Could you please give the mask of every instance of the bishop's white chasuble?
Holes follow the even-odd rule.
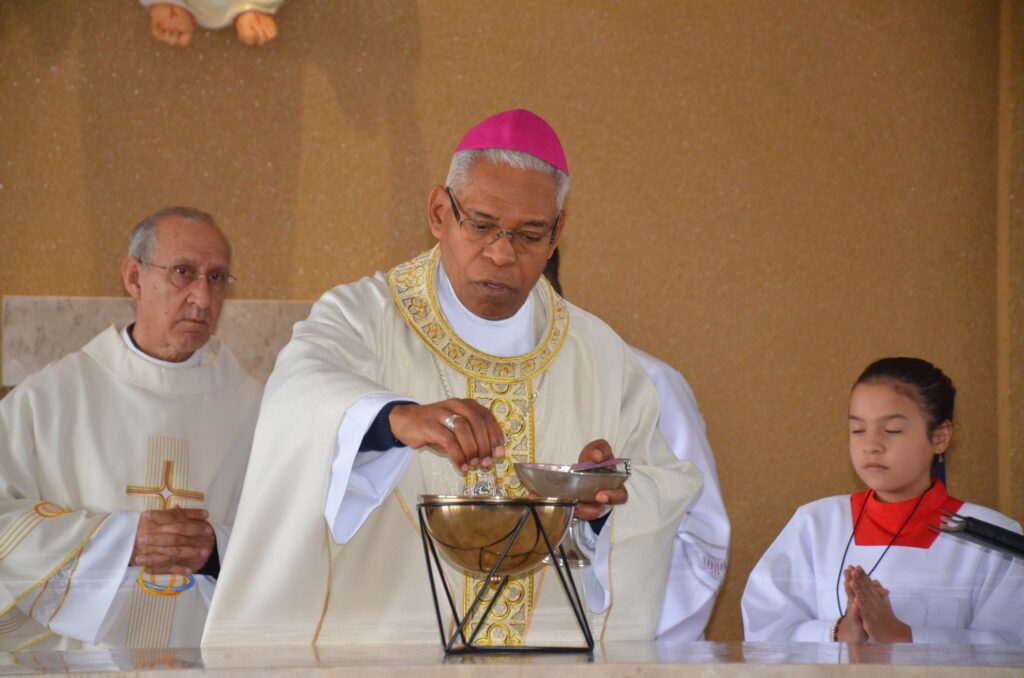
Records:
[[[407,455],[399,451],[352,453],[345,501],[371,506],[345,543],[336,543],[323,516],[338,427],[349,409],[362,399],[380,394],[398,394],[426,403],[468,396],[490,408],[506,433],[508,457],[513,461],[575,463],[582,448],[593,439],[606,438],[616,455],[634,459],[628,504],[616,507],[604,529],[610,531],[611,605],[591,620],[597,638],[652,639],[660,611],[672,541],[684,510],[701,483],[693,465],[676,460],[656,430],[657,406],[654,390],[626,345],[602,322],[558,297],[544,280],[531,292],[535,350],[504,359],[467,344],[452,331],[439,306],[433,285],[437,248],[380,275],[328,291],[296,328],[269,381],[232,542],[204,637],[204,645],[246,645],[255,637],[271,643],[364,643],[437,642],[439,638],[416,512],[419,494],[460,494],[476,475],[457,472],[446,457],[426,448]],[[485,624],[487,642],[503,644],[575,644],[582,637],[555,574],[545,567],[515,578]],[[483,581],[467,572],[445,567],[462,614]],[[379,488],[357,472],[364,464],[394,464],[395,483]],[[501,463],[496,479],[512,497],[525,492],[507,463]],[[290,570],[301,561],[305,576],[293,577]],[[274,586],[255,587],[245,582],[273,580]]]
[[[205,508],[217,532],[219,552],[223,553],[239,493],[260,399],[260,385],[246,374],[227,348],[214,337],[204,348],[204,364],[192,368],[168,368],[152,363],[129,349],[113,326],[79,350],[31,376],[0,401],[0,645],[4,650],[73,648],[91,645],[139,647],[194,646],[199,640],[215,581],[204,575],[189,577],[150,574],[143,568],[128,566],[140,510],[176,507]]]

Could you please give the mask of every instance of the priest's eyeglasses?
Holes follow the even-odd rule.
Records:
[[[237,279],[224,269],[217,269],[204,273],[199,272],[196,268],[188,264],[178,264],[171,266],[165,266],[140,260],[145,266],[157,268],[165,271],[168,280],[175,288],[184,289],[189,287],[201,278],[205,278],[211,292],[220,295],[226,294],[230,286]]]
[[[497,241],[503,236],[507,235],[515,250],[523,254],[538,254],[544,252],[555,240],[558,222],[561,217],[561,211],[550,228],[543,231],[530,228],[521,228],[506,230],[491,222],[481,221],[462,216],[455,200],[452,189],[446,185],[445,190],[449,198],[451,210],[456,221],[470,241],[476,243],[489,243]]]

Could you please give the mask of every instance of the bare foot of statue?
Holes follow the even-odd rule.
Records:
[[[271,15],[254,10],[250,10],[239,15],[235,20],[238,39],[244,44],[250,46],[261,46],[273,40],[277,35],[277,28],[275,20]]]
[[[190,12],[174,5],[163,3],[159,3],[150,6],[151,22],[151,28],[154,38],[169,45],[185,47],[191,43],[194,27],[194,21]]]

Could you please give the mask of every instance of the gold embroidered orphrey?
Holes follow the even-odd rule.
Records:
[[[126,494],[143,498],[146,510],[164,510],[184,506],[186,502],[204,502],[205,493],[186,489],[188,482],[188,464],[189,446],[187,440],[166,436],[150,435],[148,439],[146,486],[127,486]],[[175,608],[175,597],[144,586],[140,575],[139,584],[132,589],[126,646],[131,648],[164,647],[169,643]],[[154,587],[169,587],[178,583],[172,575],[147,575]]]
[[[515,474],[512,463],[535,461],[535,421],[534,400],[540,378],[561,349],[567,335],[568,311],[563,301],[557,297],[545,279],[541,279],[551,313],[545,337],[533,352],[520,356],[500,357],[485,353],[463,342],[446,322],[436,297],[433,274],[437,265],[439,247],[434,248],[390,270],[388,282],[395,304],[408,324],[438,357],[466,378],[466,395],[491,410],[505,434],[506,457],[495,464],[495,483],[503,487],[507,497],[525,496],[527,492]],[[478,643],[482,645],[521,645],[533,614],[537,591],[533,571],[511,578],[485,621]],[[465,571],[463,578],[463,615],[486,581],[483,576]],[[476,472],[471,470],[465,474],[464,482],[468,488],[477,485]],[[485,605],[479,607],[471,627],[479,620]],[[485,593],[484,604],[491,599]]]
[[[39,526],[47,520],[54,519],[71,512],[70,510],[48,501],[41,501],[21,514],[5,529],[0,534],[0,561],[5,559]],[[14,633],[32,619],[31,614],[26,614],[16,606],[18,598],[0,613],[0,636]],[[69,570],[72,574],[77,567],[81,552],[81,546],[71,553],[55,572],[63,569],[72,562]],[[39,589],[30,608],[31,613],[50,586],[52,572],[41,580],[42,585]],[[52,635],[52,631],[46,630],[41,636],[8,651],[16,652],[24,650]],[[58,612],[70,590],[71,576],[63,581],[64,592],[61,604],[57,608]],[[33,589],[29,589],[24,595],[29,595]],[[56,610],[50,618],[56,615]]]

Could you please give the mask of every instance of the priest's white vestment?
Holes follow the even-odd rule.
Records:
[[[207,576],[153,575],[129,564],[141,510],[180,507],[208,509],[217,537],[218,552],[223,555],[241,487],[262,389],[215,336],[201,349],[201,363],[193,367],[164,367],[128,345],[127,334],[111,326],[83,347],[26,379],[0,402],[0,648],[63,649],[81,647],[185,647],[198,645],[215,581]]]
[[[703,484],[680,524],[674,541],[663,609],[657,632],[657,640],[685,642],[702,640],[726,571],[730,533],[730,524],[723,502],[715,461],[707,437],[705,425],[692,390],[682,375],[668,364],[634,348],[634,353],[655,387],[659,404],[658,428],[676,457],[694,464],[703,473]]]
[[[842,565],[861,565],[866,573],[878,562],[871,576],[887,588],[895,616],[911,627],[914,643],[1020,644],[1024,639],[1024,564],[1000,552],[945,534],[936,535],[928,548],[895,544],[882,557],[890,538],[876,539],[874,545],[851,544],[844,562],[844,550],[852,532],[854,517],[849,494],[823,499],[801,506],[750,574],[741,602],[746,641],[801,642],[827,642],[830,625],[848,605],[841,577]],[[1020,533],[1020,525],[992,509],[963,502],[956,512]],[[938,482],[928,493],[945,491]],[[938,525],[937,513],[926,522]],[[891,524],[893,534],[900,521]]]
[[[506,434],[506,451],[511,460],[574,464],[586,443],[604,436],[616,455],[634,459],[628,503],[615,507],[601,533],[595,560],[598,605],[591,619],[597,639],[653,639],[662,601],[673,538],[685,508],[700,486],[700,472],[675,458],[656,429],[657,405],[654,390],[626,345],[603,322],[557,297],[544,279],[536,285],[524,307],[530,314],[533,351],[504,359],[468,345],[451,328],[436,295],[437,248],[391,270],[327,292],[314,306],[308,319],[297,324],[290,342],[280,354],[268,384],[232,543],[203,640],[205,646],[265,644],[438,642],[439,637],[416,513],[419,494],[460,494],[475,473],[459,474],[446,458],[427,448],[416,451],[354,452],[379,406],[354,427],[352,440],[340,440],[360,402],[379,396],[382,402],[402,397],[425,403],[470,396],[491,409]],[[487,628],[496,642],[564,645],[582,641],[556,576],[545,567],[514,581]],[[446,573],[463,611],[479,580],[448,567]],[[338,513],[343,519],[329,525],[329,485],[338,486],[345,488]],[[516,477],[498,474],[512,496],[524,492]],[[384,467],[389,473],[363,472],[370,466]]]

